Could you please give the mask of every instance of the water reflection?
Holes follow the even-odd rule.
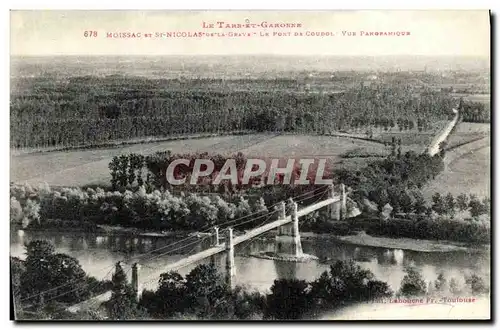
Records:
[[[402,265],[403,263],[404,258],[404,254],[403,250],[399,249],[395,249],[397,250],[393,250],[393,258],[394,262],[398,265]]]
[[[389,283],[393,289],[397,290],[404,275],[406,266],[413,265],[421,271],[427,282],[434,281],[441,272],[447,277],[461,278],[465,274],[475,272],[484,278],[489,280],[489,252],[474,253],[469,251],[429,253],[357,246],[319,238],[317,239],[304,239],[302,243],[304,253],[315,255],[320,260],[303,263],[294,263],[256,258],[249,255],[263,251],[275,251],[274,239],[247,241],[235,247],[235,259],[237,271],[235,283],[267,291],[277,278],[295,278],[307,280],[314,280],[333,263],[338,260],[354,259],[360,266],[370,269],[376,277]],[[54,243],[57,252],[66,253],[78,259],[85,271],[94,276],[104,276],[112,265],[120,260],[131,262],[138,261],[146,266],[141,269],[140,276],[152,276],[154,286],[158,282],[153,278],[161,273],[165,266],[180,259],[185,255],[201,251],[210,245],[209,239],[200,244],[193,244],[182,248],[182,244],[173,244],[180,239],[170,238],[145,237],[141,238],[120,235],[110,236],[90,234],[83,235],[79,234],[19,231],[12,231],[11,236],[11,255],[24,258],[25,254],[24,244],[35,239],[44,239]],[[225,273],[226,254],[222,253],[213,259],[220,272]],[[186,275],[195,265],[180,270],[181,274]],[[194,242],[193,238],[183,243]]]
[[[297,278],[297,269],[299,265],[299,263],[287,262],[285,261],[273,260],[274,265],[276,270],[277,278],[278,279],[292,279]]]

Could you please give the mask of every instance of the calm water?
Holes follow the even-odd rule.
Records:
[[[323,238],[302,238],[303,252],[317,256],[321,260],[304,263],[293,263],[255,258],[248,255],[260,251],[274,251],[274,239],[256,240],[242,243],[235,248],[235,259],[237,270],[236,283],[245,285],[250,288],[265,290],[269,289],[275,279],[292,277],[308,280],[313,280],[329,267],[328,262],[320,261],[328,258],[333,261],[339,259],[355,259],[362,267],[370,269],[378,279],[388,282],[393,290],[397,290],[404,275],[404,266],[413,264],[421,271],[427,281],[434,281],[441,271],[448,277],[463,278],[463,274],[474,272],[489,281],[489,252],[438,252],[428,253],[378,248],[365,247],[336,242]],[[25,249],[24,244],[35,239],[44,239],[54,243],[57,252],[68,254],[78,259],[83,268],[87,273],[100,279],[105,278],[110,279],[114,264],[122,259],[128,269],[133,262],[138,261],[142,265],[139,275],[143,282],[149,282],[142,286],[151,289],[155,287],[162,267],[185,256],[202,250],[208,246],[209,237],[202,244],[195,244],[179,249],[183,244],[170,246],[175,240],[164,238],[132,238],[120,235],[85,235],[70,233],[28,232],[20,230],[11,232],[11,255],[24,258]],[[224,273],[225,254],[216,255],[215,262]],[[195,264],[178,271],[184,275],[197,265]],[[179,250],[163,254],[161,254],[175,249]],[[193,242],[188,240],[183,243]]]

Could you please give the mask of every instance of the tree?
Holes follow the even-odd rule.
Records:
[[[148,311],[151,316],[162,319],[174,317],[193,317],[205,319],[250,319],[261,316],[265,303],[265,297],[258,292],[249,292],[238,286],[233,290],[229,290],[214,265],[199,265],[188,274],[185,279],[179,274],[175,272],[164,273],[160,277],[158,289],[153,291],[144,290],[139,305]]]
[[[256,215],[264,214],[268,212],[268,210],[264,200],[261,196],[255,203],[252,208],[252,213],[256,213]]]
[[[427,211],[426,202],[421,192],[419,191],[415,191],[413,192],[414,200],[413,209],[416,214],[423,214]]]
[[[411,197],[407,192],[403,190],[400,195],[399,200],[399,204],[401,208],[402,212],[407,213],[411,213],[413,210],[413,203]]]
[[[108,314],[109,318],[113,320],[127,320],[136,319],[141,315],[136,298],[136,294],[131,286],[127,282],[127,277],[120,263],[117,263],[115,267],[115,271],[112,277],[112,294],[110,300],[104,303]]]
[[[24,213],[23,222],[23,227],[25,227],[34,222],[35,223],[39,225],[40,225],[40,205],[37,201],[30,199],[29,198],[26,202],[26,206],[24,208],[23,215]]]
[[[455,215],[455,206],[456,206],[454,198],[452,194],[450,193],[448,193],[445,198],[444,204],[445,202],[446,213],[452,217]]]
[[[76,258],[63,254],[54,254],[49,258],[50,262],[49,266],[52,274],[50,281],[52,287],[62,287],[49,295],[55,297],[56,301],[61,302],[74,303],[88,298],[88,288],[85,282],[87,276]],[[71,288],[64,286],[72,282]]]
[[[120,155],[118,158],[118,163],[117,178],[119,186],[123,188],[127,187],[128,179],[129,158],[127,155]]]
[[[487,293],[489,292],[489,289],[483,279],[476,274],[471,274],[473,275],[468,276],[465,281],[466,285],[470,288],[471,294],[476,295]]]
[[[368,294],[368,299],[373,300],[384,297],[389,297],[393,295],[393,292],[388,284],[388,283],[382,281],[376,280],[369,280],[366,285],[367,290]]]
[[[486,197],[482,199],[482,208],[483,214],[487,214],[491,212],[491,202],[490,198]]]
[[[11,257],[10,260],[11,279],[12,287],[12,295],[14,302],[14,306],[16,314],[16,319],[22,312],[21,296],[22,292],[22,278],[26,272],[25,262],[20,259],[15,257]]]
[[[456,199],[456,204],[458,208],[460,211],[464,211],[468,209],[468,205],[469,201],[467,195],[464,193],[462,193],[458,195]]]
[[[136,180],[136,168],[137,170],[139,166],[143,166],[139,162],[138,155],[134,154],[129,154],[128,157],[129,161],[128,168],[128,183],[131,187],[132,186]]]
[[[53,254],[54,248],[48,241],[36,240],[29,243],[26,247],[27,252],[26,263],[26,271],[21,279],[21,286],[24,297],[30,301],[43,307],[44,301],[43,292],[50,290],[52,287],[50,283],[51,274],[49,257]]]
[[[381,211],[382,211],[384,206],[390,201],[389,196],[389,195],[386,189],[377,189],[372,191],[371,191],[369,195],[372,200],[377,203],[380,212]]]
[[[422,276],[418,271],[418,270],[412,267],[408,267],[406,270],[406,275],[402,278],[401,286],[399,292],[400,295],[407,297],[421,296],[427,293],[427,286]]]
[[[488,213],[489,209],[490,208],[487,209],[483,203],[481,203],[477,197],[473,195],[471,195],[469,204],[470,212],[472,217],[477,217],[483,214],[484,214]]]
[[[237,207],[235,211],[235,218],[240,218],[244,216],[246,216],[252,212],[251,206],[249,204],[248,200],[244,199],[241,195],[237,203]]]
[[[156,292],[149,292],[145,290],[142,295],[139,305],[147,309],[150,314],[156,317],[167,318],[171,317],[176,313],[182,312],[189,306],[187,305],[185,279],[178,273],[176,272],[171,272],[167,273],[160,274],[159,285]]]
[[[115,190],[118,188],[119,182],[119,174],[118,172],[120,168],[120,162],[118,156],[114,156],[108,166],[110,170],[111,180],[112,189]]]
[[[312,283],[311,294],[317,302],[317,306],[328,309],[336,308],[351,303],[371,300],[392,295],[390,288],[386,283],[375,280],[372,272],[362,268],[352,260],[347,261],[338,261],[334,264],[330,266],[329,272],[322,273],[320,277]]]
[[[232,292],[232,298],[231,300],[234,304],[234,317],[238,319],[261,319],[263,316],[263,312],[265,309],[265,302],[266,296],[257,291],[249,292],[238,285]]]
[[[451,293],[455,295],[459,295],[461,292],[461,290],[457,280],[456,279],[452,277],[450,280],[449,287],[450,294]]]
[[[446,288],[447,284],[447,281],[442,272],[438,274],[438,276],[435,282],[434,281],[434,286],[435,290],[439,292],[443,292]]]
[[[23,217],[23,211],[20,203],[16,198],[15,196],[12,196],[10,200],[10,221],[13,223],[19,223]]]
[[[296,319],[301,319],[308,308],[311,308],[311,297],[309,294],[309,286],[307,282],[303,280],[291,279],[280,279],[275,280],[271,288],[271,293],[267,295],[267,307],[265,313],[265,319],[283,319],[287,320]]]
[[[443,200],[443,199],[439,193],[435,193],[432,197],[432,201],[433,203],[431,208],[434,211],[438,214],[444,214],[446,210],[445,208],[445,204]]]
[[[216,266],[212,264],[201,264],[194,268],[186,277],[185,292],[188,306],[190,311],[201,318],[219,318],[228,314],[232,314],[228,309],[232,307],[228,293],[229,291],[222,275],[217,270]]]
[[[393,214],[399,213],[402,211],[401,204],[401,199],[402,195],[400,191],[395,187],[391,187],[388,189],[388,193],[390,201],[390,206],[391,206],[393,210]],[[411,209],[411,199],[408,204]]]
[[[393,140],[391,144],[391,157],[396,157],[396,143],[394,142],[394,138],[393,136]],[[387,130],[386,127],[385,129]]]
[[[25,264],[26,269],[21,280],[21,290],[27,302],[31,302],[43,307],[47,301],[59,302],[75,303],[88,296],[88,291],[85,284],[86,275],[76,258],[63,254],[54,254],[54,247],[51,243],[41,240],[36,240],[31,242],[26,246],[27,256]],[[71,286],[67,285],[71,282]]]

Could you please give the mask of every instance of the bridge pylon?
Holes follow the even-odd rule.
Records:
[[[282,255],[289,255],[295,257],[301,256],[303,253],[301,243],[299,230],[298,213],[298,206],[296,202],[292,202],[292,210],[291,214],[292,222],[288,224],[282,226],[278,228],[278,235],[276,236],[276,240],[275,253]],[[281,210],[280,214],[283,216],[285,207],[285,203],[283,201],[280,206]]]
[[[339,219],[342,220],[343,220],[346,218],[347,214],[347,208],[346,203],[347,199],[346,195],[345,186],[342,182],[341,187],[341,197],[340,214]]]
[[[219,245],[220,244],[219,227],[215,226],[214,225],[212,236],[213,234],[212,242],[211,246],[214,247]],[[213,264],[215,264],[215,255],[212,255],[210,258],[210,262]]]
[[[216,246],[220,244],[219,229],[220,228],[216,226],[214,227],[213,228],[213,239],[212,246]]]
[[[132,266],[132,270],[131,283],[133,289],[136,295],[137,302],[138,301],[139,301],[141,293],[138,273],[140,269],[140,265],[138,263],[134,263]]]
[[[233,288],[234,276],[236,275],[236,271],[234,255],[233,228],[228,228],[227,232],[226,243],[226,250],[227,254],[226,265],[226,281],[228,288]]]
[[[337,218],[336,209],[334,204],[329,204],[328,207],[328,212],[331,218]],[[334,186],[335,185],[331,184],[328,189],[328,197],[330,198],[334,198],[335,193],[334,192]]]
[[[330,205],[329,208],[330,212],[330,216],[331,218],[336,220],[341,221],[345,219],[347,215],[347,209],[346,204],[347,198],[344,183],[340,184],[340,201]],[[335,198],[334,194],[333,185],[332,185],[329,192],[329,197],[331,198]]]

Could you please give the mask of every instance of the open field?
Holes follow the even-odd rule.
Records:
[[[424,195],[429,201],[432,195],[437,192],[441,194],[446,194],[450,192],[455,196],[461,193],[474,194],[480,197],[490,197],[490,154],[491,150],[489,137],[484,138],[467,144],[447,152],[445,159],[445,170],[421,189]]]
[[[471,123],[461,122],[457,126],[455,131],[451,135],[448,139],[447,143],[449,148],[465,143],[476,140],[481,138],[490,136],[491,126],[490,124],[476,123]]]
[[[383,129],[370,129],[373,132],[372,139],[384,142],[391,143],[393,138],[397,140],[401,139],[402,151],[404,152],[412,150],[418,153],[422,152],[432,141],[437,133],[445,127],[449,121],[445,120],[439,120],[429,123],[428,129],[419,132],[417,128],[401,131],[397,125],[393,128],[389,128],[387,131]],[[358,134],[361,136],[367,138],[368,134]]]
[[[37,184],[45,182],[55,186],[81,186],[91,184],[108,185],[110,179],[108,165],[113,156],[128,153],[150,154],[159,151],[170,150],[174,153],[183,153],[204,152],[230,155],[241,152],[248,157],[275,158],[293,158],[298,157],[325,158],[337,168],[356,170],[365,166],[367,162],[388,155],[389,149],[380,143],[344,137],[305,135],[253,134],[145,143],[111,148],[48,152],[29,154],[11,154],[11,182]],[[428,199],[436,192],[458,194],[463,191],[489,197],[489,139],[485,138],[448,151],[445,171],[423,189],[424,194]],[[379,135],[377,139],[391,140],[392,136],[401,138],[404,152],[411,150],[421,153],[433,136],[430,132],[387,132]],[[449,147],[489,136],[490,124],[460,123],[449,139]],[[436,130],[445,123],[434,124]]]
[[[68,151],[17,155],[11,154],[11,170],[10,174],[12,182],[36,184],[46,182],[50,185],[61,186],[80,186],[90,184],[108,184],[110,179],[108,165],[113,156],[128,153],[136,153],[149,154],[159,151],[170,150],[174,153],[203,152],[225,154],[229,155],[241,152],[248,157],[281,158],[308,157],[325,158],[335,163],[343,164],[341,155],[351,150],[373,154],[386,155],[388,152],[385,146],[379,143],[341,137],[295,135],[253,134],[249,135],[217,137],[205,139],[182,140],[131,145],[125,147]],[[354,158],[345,160],[351,164],[356,162],[360,164],[365,163],[367,158]]]
[[[451,95],[458,98],[462,97],[466,100],[470,101],[483,103],[487,105],[491,105],[491,95],[489,94],[468,94],[456,93],[452,93]]]

